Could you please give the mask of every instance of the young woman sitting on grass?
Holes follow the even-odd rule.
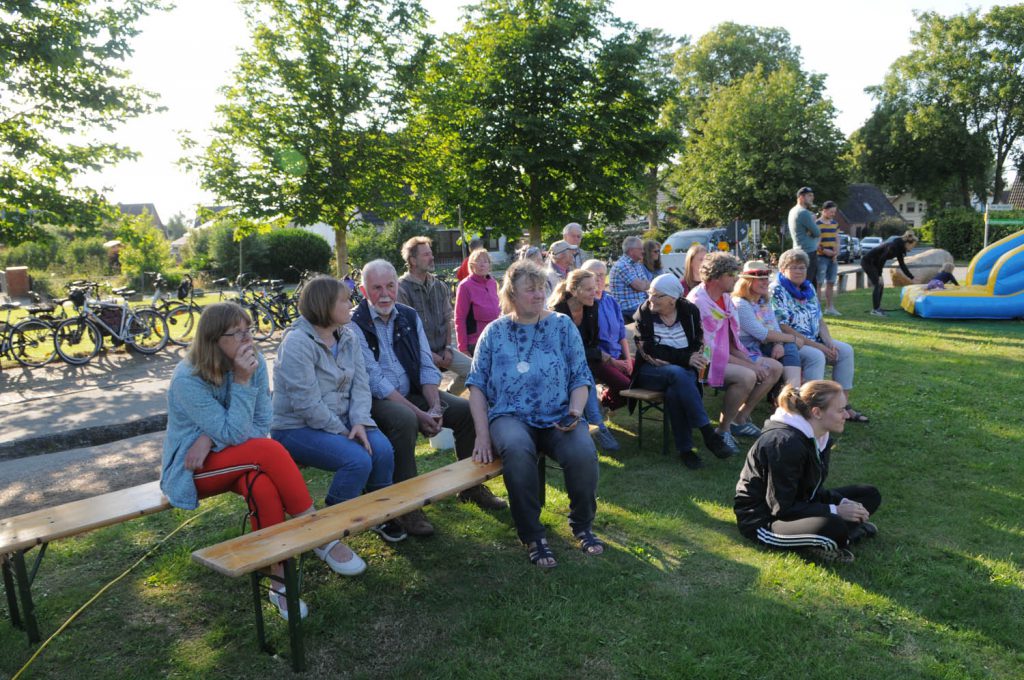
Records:
[[[862,538],[877,535],[877,527],[868,520],[881,504],[881,495],[875,486],[853,485],[827,490],[824,486],[828,473],[832,434],[842,433],[847,418],[845,393],[841,385],[833,381],[818,380],[805,383],[799,390],[790,385],[784,387],[778,399],[778,408],[748,454],[736,488],[734,508],[740,532],[746,537],[768,547],[783,549],[803,549],[815,557],[829,561],[851,562],[855,559],[848,547]]]
[[[253,531],[285,521],[285,514],[296,516],[314,512],[313,502],[303,478],[285,447],[267,436],[271,421],[271,406],[266,361],[255,351],[249,315],[236,303],[224,302],[211,305],[202,312],[188,355],[174,370],[168,393],[168,419],[162,459],[161,489],[173,506],[189,510],[197,508],[199,499],[231,491],[243,496],[248,503]],[[287,621],[287,606],[281,579],[270,590],[269,599]],[[272,572],[279,580],[283,577],[283,568],[276,564]],[[300,600],[301,616],[305,618],[309,610]]]

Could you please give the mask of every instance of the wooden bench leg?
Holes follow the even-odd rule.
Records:
[[[30,644],[38,643],[40,639],[31,593],[31,586],[32,580],[26,568],[24,557],[24,551],[18,551],[11,556],[14,569],[14,573],[21,602],[21,607],[24,618],[24,627]],[[41,550],[33,569],[33,576],[38,567],[43,555]],[[44,549],[46,544],[42,544]]]
[[[269,646],[266,641],[263,612],[263,598],[260,585],[261,579],[261,575],[258,571],[250,573],[253,594],[255,613],[255,619],[258,647],[260,651],[272,654],[273,650]]]
[[[295,558],[289,558],[284,564],[289,633],[291,645],[292,661],[292,667],[297,672],[305,671],[304,648],[301,624],[302,623],[300,605],[300,588]]]
[[[7,599],[8,609],[12,626],[16,628],[23,628],[20,615],[15,584],[13,574],[12,567],[10,563],[10,556],[3,556],[0,560],[2,560],[2,567],[4,587]]]
[[[641,401],[638,401],[637,406],[638,419],[637,438],[637,442],[638,452],[642,453],[643,449],[642,445],[643,439],[643,415],[645,411],[645,402]]]
[[[669,422],[666,415],[664,402],[663,401],[659,410],[661,414],[662,422],[662,456],[668,455],[669,451],[670,434],[669,431]]]

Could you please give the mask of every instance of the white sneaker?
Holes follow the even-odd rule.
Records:
[[[268,596],[269,600],[275,607],[282,618],[288,622],[288,617],[287,600],[285,594],[272,589],[270,589]],[[307,618],[308,614],[308,608],[305,602],[299,599],[300,616],[301,620]]]
[[[833,307],[830,307],[825,313],[830,315],[837,316],[841,316],[841,314],[838,310]]]
[[[352,555],[350,559],[346,561],[339,561],[332,557],[330,553],[336,545],[340,544],[340,540],[334,540],[318,548],[314,548],[313,552],[331,568],[336,573],[346,576],[356,576],[363,573],[367,567],[366,562],[350,549]]]
[[[872,315],[882,317],[887,317],[888,313],[881,309],[874,309],[869,313]]]

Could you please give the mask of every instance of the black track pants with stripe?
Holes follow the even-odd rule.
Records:
[[[797,549],[811,547],[816,547],[831,551],[847,547],[849,531],[858,523],[846,522],[837,515],[807,517],[793,520],[776,520],[756,531],[755,540],[770,547],[781,549]],[[881,503],[881,496],[877,488],[869,485],[852,485],[832,490],[843,497],[861,503],[873,515]]]

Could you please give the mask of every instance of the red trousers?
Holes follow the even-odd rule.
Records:
[[[608,389],[601,395],[601,404],[606,407],[615,410],[625,405],[626,399],[620,396],[620,391],[630,388],[631,377],[609,363],[597,365],[592,371],[596,382],[606,385]]]
[[[302,476],[288,452],[280,443],[268,438],[253,438],[240,445],[228,447],[218,452],[211,452],[207,457],[202,468],[194,472],[194,482],[200,499],[231,490],[246,499],[251,513],[250,520],[253,530],[283,522],[286,514],[295,515],[311,507],[313,502]]]

